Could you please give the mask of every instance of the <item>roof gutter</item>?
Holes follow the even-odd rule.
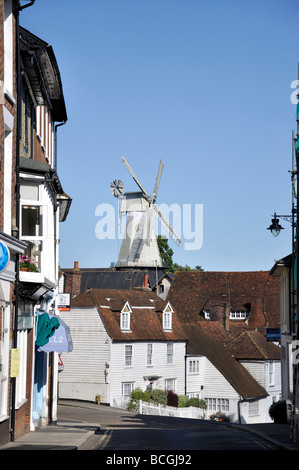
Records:
[[[31,0],[30,3],[26,4],[22,6],[17,7],[17,12],[19,12],[27,8],[32,6],[35,2],[37,0]]]

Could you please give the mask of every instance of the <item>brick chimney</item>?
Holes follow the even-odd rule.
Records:
[[[81,294],[81,272],[79,268],[79,264],[77,260],[74,263],[74,267],[72,270],[68,270],[65,274],[66,274],[65,285],[65,291],[66,293],[70,293],[70,296],[71,300]]]
[[[226,331],[229,331],[230,327],[229,318],[229,305],[225,302],[211,302],[210,307],[210,320],[213,321],[218,321],[222,324]]]

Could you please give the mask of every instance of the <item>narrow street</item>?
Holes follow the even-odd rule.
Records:
[[[115,451],[147,451],[152,450],[163,451],[220,450],[242,451],[263,450],[278,450],[277,446],[251,433],[234,428],[228,424],[188,419],[153,416],[148,416],[131,413],[125,410],[105,406],[93,407],[82,407],[63,405],[58,406],[58,418],[60,422],[64,420],[69,423],[73,421],[74,425],[78,422],[89,423],[97,428],[96,434],[85,445],[84,450]]]

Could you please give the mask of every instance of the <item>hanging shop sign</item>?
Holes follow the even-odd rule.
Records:
[[[68,293],[61,293],[57,295],[57,306],[59,311],[69,311],[70,309],[70,294]]]

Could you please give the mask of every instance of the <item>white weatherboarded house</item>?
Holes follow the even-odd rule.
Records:
[[[206,416],[208,417],[219,410],[229,417],[231,422],[250,423],[259,423],[272,422],[268,410],[272,403],[280,399],[280,351],[276,345],[266,342],[262,334],[257,331],[242,332],[234,339],[229,341],[222,326],[219,322],[201,322],[184,326],[189,338],[187,352],[186,377],[186,392],[189,397],[199,397],[205,400],[207,405]]]
[[[63,368],[59,375],[59,398],[95,401],[97,396],[101,395],[101,403],[119,407],[124,407],[128,401],[131,391],[136,388],[144,390],[148,387],[173,390],[178,394],[185,394],[185,370],[186,336],[170,303],[164,301],[148,290],[137,290],[89,289],[73,300],[70,311],[61,311],[61,317],[68,325],[71,331],[73,346],[72,354],[62,356]]]
[[[220,410],[228,416],[232,422],[252,423],[271,422],[269,411],[270,405],[281,398],[280,369],[280,347],[266,340],[267,328],[279,328],[280,298],[279,282],[265,271],[256,272],[181,272],[175,273],[167,299],[176,311],[188,337],[186,373],[186,394],[204,399],[207,405],[206,416]]]

